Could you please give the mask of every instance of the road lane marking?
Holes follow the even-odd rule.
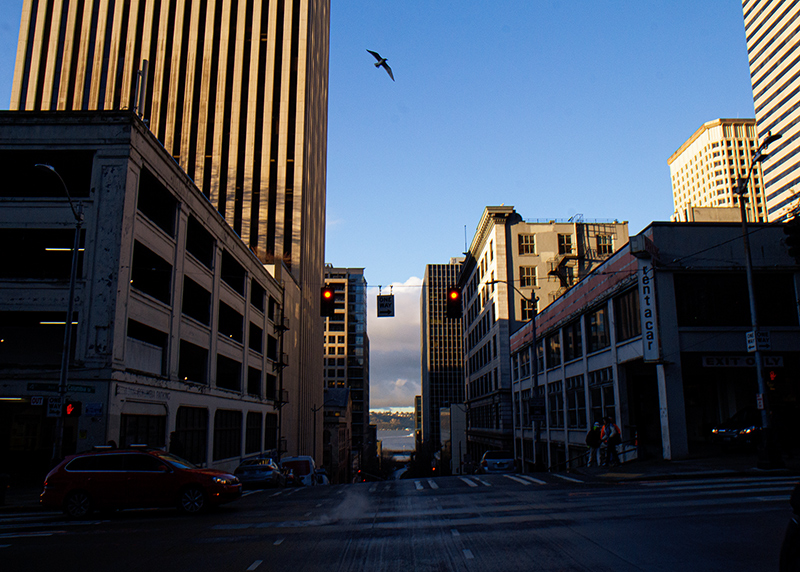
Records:
[[[419,480],[415,480],[414,482],[416,490],[423,490],[424,488],[420,481]]]
[[[461,480],[471,487],[477,487],[478,485],[471,480],[467,478],[463,477],[459,477],[460,481]]]
[[[575,478],[555,473],[553,473],[554,476],[567,481],[584,484],[583,483],[583,481]]]
[[[459,531],[456,529],[451,529],[451,533],[453,537],[459,537],[460,535]]]
[[[505,474],[504,477],[522,484],[528,486],[529,486],[534,483],[531,482],[515,476]]]
[[[438,489],[439,487],[433,480],[429,479],[428,478],[428,483],[432,489]]]
[[[247,491],[243,492],[241,496],[244,497],[248,496],[253,494],[263,492],[259,490],[249,490],[251,491]]]
[[[284,539],[285,538],[280,538],[276,540],[275,541],[273,544],[274,546],[278,546],[283,543]]]
[[[547,483],[548,482],[526,475],[516,475],[519,477],[540,485],[546,485]]]
[[[485,486],[489,487],[493,486],[490,483],[484,480],[477,477],[474,477],[474,479]]]
[[[320,503],[316,505],[315,508],[318,508],[322,507],[322,503]]]
[[[376,483],[375,485],[373,485],[369,488],[369,492],[372,493],[376,492],[376,491],[378,487]]]
[[[463,552],[466,559],[471,560],[469,559],[474,559],[474,556],[470,549],[464,549]]]
[[[262,563],[262,560],[255,560],[247,569],[248,571],[252,571],[257,569]]]
[[[33,532],[27,533],[5,534],[0,534],[0,539],[20,538],[39,537],[47,537],[56,534],[64,533],[66,531],[53,531],[49,532]]]
[[[281,495],[283,491],[279,491],[275,493],[271,495],[269,496],[271,497],[275,497]]]
[[[304,517],[307,517],[312,515],[312,512],[310,511],[306,513],[305,512]]]

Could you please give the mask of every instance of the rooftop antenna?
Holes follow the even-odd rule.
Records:
[[[145,118],[146,109],[145,102],[146,87],[149,67],[149,62],[145,58],[142,62],[142,67],[137,73],[136,103],[134,107],[134,111],[147,125],[148,121]]]

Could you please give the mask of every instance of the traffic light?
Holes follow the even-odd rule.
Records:
[[[446,318],[459,319],[462,317],[462,304],[461,289],[457,287],[450,287],[447,292],[446,309]]]
[[[77,401],[72,401],[68,400],[64,403],[63,412],[63,416],[68,417],[77,417],[81,416],[82,412],[82,403]]]
[[[333,289],[326,285],[321,288],[320,314],[324,317],[329,317],[333,316],[335,307],[334,302],[335,298]]]
[[[795,216],[784,225],[783,230],[786,235],[785,242],[788,248],[788,254],[795,259],[796,263],[800,264],[800,217]]]

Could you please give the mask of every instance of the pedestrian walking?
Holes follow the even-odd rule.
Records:
[[[601,432],[601,426],[599,422],[595,422],[586,434],[585,443],[589,447],[587,467],[591,467],[594,460],[595,466],[600,466],[600,448],[602,443]]]
[[[619,459],[616,448],[621,442],[621,432],[618,426],[614,423],[612,418],[606,417],[604,420],[604,424],[601,430],[601,438],[602,442],[605,446],[606,454],[604,465],[608,465],[619,464]]]

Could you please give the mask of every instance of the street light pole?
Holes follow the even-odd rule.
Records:
[[[533,351],[532,362],[533,360],[532,372],[533,386],[535,386],[538,380],[538,361],[536,339],[536,330],[535,321],[538,313],[537,308],[538,299],[532,291],[530,298],[513,284],[506,280],[494,280],[486,282],[486,286],[499,283],[504,283],[510,286],[515,291],[525,300],[530,303],[532,314],[530,319],[532,340]],[[538,431],[534,421],[531,421],[531,427],[534,432],[534,455],[533,462],[536,463],[536,441],[538,441]],[[522,460],[522,472],[525,472],[524,461],[524,433],[522,439],[522,450],[519,455]],[[512,406],[513,404],[513,383],[512,381]],[[516,436],[514,436],[514,446],[516,449]],[[520,420],[520,428],[523,424]],[[515,411],[514,406],[511,411]]]
[[[758,322],[753,275],[751,251],[750,246],[745,198],[752,174],[756,167],[768,156],[765,152],[769,144],[781,138],[781,134],[773,135],[769,133],[752,157],[750,166],[746,176],[739,178],[736,189],[739,199],[744,253],[751,322],[752,334],[755,338],[754,357],[755,361],[758,391],[760,396],[761,416],[763,432],[758,463],[760,468],[775,468],[781,464],[780,459],[775,456],[773,450],[773,437],[771,433],[771,426],[767,390],[763,374],[763,359],[760,349],[758,338]]]
[[[84,218],[81,203],[74,205],[66,184],[61,176],[52,166],[45,164],[35,164],[36,168],[47,170],[55,174],[62,186],[67,198],[75,220],[75,231],[72,254],[67,312],[65,323],[65,329],[58,389],[61,408],[56,421],[56,432],[53,450],[53,463],[59,462],[63,455],[64,419],[63,405],[67,389],[67,384],[69,369],[69,361],[72,337],[72,322],[74,310],[74,300],[77,277],[77,265],[80,242],[80,234]]]

